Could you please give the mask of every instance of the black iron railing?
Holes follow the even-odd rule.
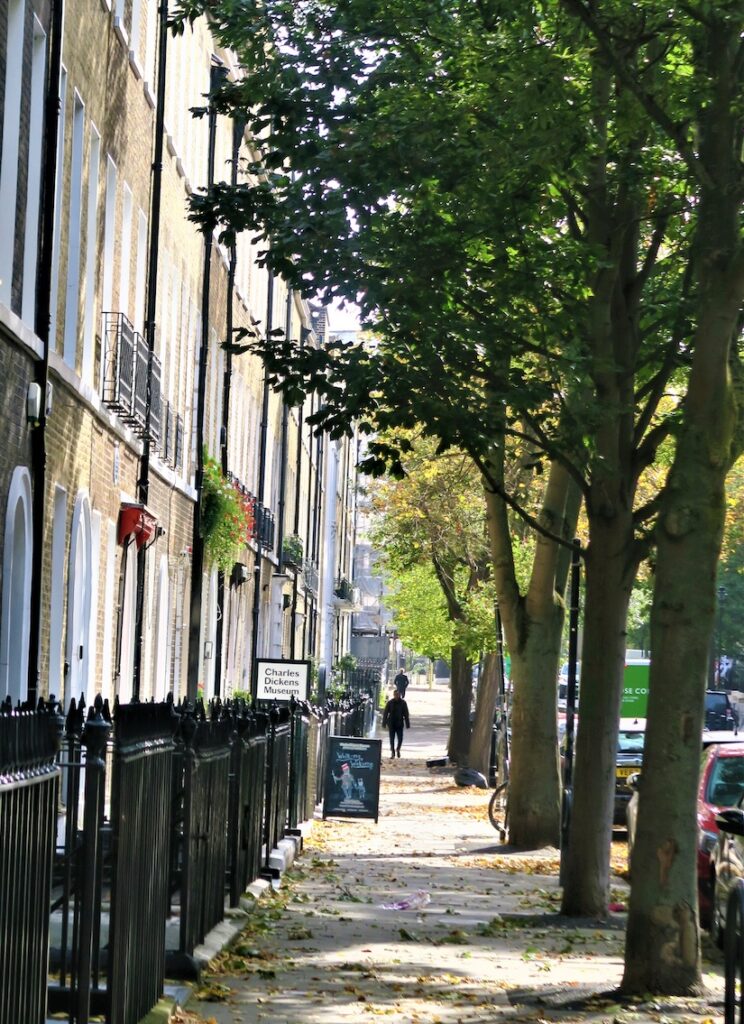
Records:
[[[174,758],[174,732],[180,723],[170,703],[156,704],[143,703],[116,707],[112,788],[111,825],[113,857],[109,946],[114,955],[109,966],[109,1019],[113,1022],[137,1021],[146,1015],[161,995],[165,968],[165,932],[169,906],[169,874],[171,831],[171,801]],[[127,950],[127,956],[120,955],[121,950]]]
[[[46,1019],[46,996],[49,937],[48,907],[53,857],[59,772],[55,762],[62,726],[53,707],[43,707],[39,712],[11,712],[7,703],[0,707],[0,900],[0,1024],[43,1024]]]
[[[168,972],[193,970],[193,949],[261,872],[276,873],[271,854],[288,831],[310,816],[322,795],[325,750],[330,732],[361,735],[373,711],[371,701],[345,701],[322,710],[299,704],[256,712],[243,702],[175,705],[171,703],[116,705],[112,715],[100,697],[88,708],[83,698],[72,703],[65,721],[53,706],[34,712],[0,714],[0,1024],[43,1024],[49,1012],[78,1023],[96,1015],[111,1024],[136,1024],[161,996],[168,957]],[[170,913],[179,916],[177,949],[166,952],[166,922]]]
[[[264,869],[271,873],[270,858],[271,854],[285,834],[289,801],[290,712],[289,707],[271,708],[268,715],[269,721],[265,807],[265,823],[264,834],[265,850]]]
[[[143,438],[147,429],[147,399],[148,375],[150,379],[150,436],[156,444],[160,443],[163,430],[163,420],[161,390],[162,369],[159,357],[150,352],[146,341],[134,328],[132,324],[123,313],[103,313],[104,345],[104,367],[103,402],[116,412],[131,428]]]
[[[275,540],[275,518],[273,513],[261,503],[256,500],[255,509],[256,529],[262,548],[267,551],[273,551]]]
[[[190,954],[206,935],[224,916],[230,765],[233,724],[229,717],[208,720],[202,707],[195,711],[189,708],[184,713],[180,731],[183,742],[181,765],[183,776],[183,830],[181,838],[180,917],[180,954]]]
[[[103,402],[126,418],[132,414],[135,383],[136,352],[138,336],[132,324],[124,314],[107,312],[103,314],[104,334],[104,367]]]
[[[267,760],[267,715],[260,713],[253,714],[245,705],[238,705],[235,716],[236,734],[232,750],[231,788],[228,827],[228,866],[231,907],[237,907],[241,896],[251,882],[260,875],[261,863],[264,794]]]
[[[310,559],[306,559],[303,566],[303,576],[306,589],[316,596],[318,592],[319,580],[317,564]]]

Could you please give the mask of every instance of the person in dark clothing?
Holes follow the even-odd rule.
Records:
[[[404,726],[410,729],[410,719],[407,705],[400,692],[396,690],[384,709],[382,725],[388,726],[391,752],[391,758],[400,757]]]
[[[394,687],[400,694],[403,699],[405,699],[406,691],[409,684],[409,679],[402,668],[397,674],[394,680]]]

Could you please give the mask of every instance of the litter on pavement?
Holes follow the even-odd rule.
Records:
[[[426,906],[430,901],[430,894],[424,890],[417,890],[417,891],[401,900],[392,903],[382,904],[381,908],[387,910],[392,910],[396,911],[403,910],[417,910]]]

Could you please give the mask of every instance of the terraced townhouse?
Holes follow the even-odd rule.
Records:
[[[250,143],[224,116],[193,117],[190,108],[205,107],[213,76],[238,73],[231,54],[216,50],[206,20],[161,45],[158,2],[150,0],[7,0],[0,7],[0,389],[4,429],[0,460],[0,701],[101,695],[126,700],[250,692],[256,658],[312,658],[323,680],[348,647],[355,596],[352,577],[356,498],[356,440],[334,442],[313,435],[306,421],[315,399],[291,410],[267,385],[258,359],[225,350],[231,331],[259,320],[262,330],[281,328],[321,346],[328,339],[327,317],[257,265],[257,250],[244,235],[231,252],[188,220],[189,195],[214,180],[240,179]],[[221,475],[245,513],[245,542],[219,570],[194,528],[206,491],[198,489],[204,463],[209,476]]]

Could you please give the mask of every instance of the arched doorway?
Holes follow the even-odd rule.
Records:
[[[28,680],[28,639],[30,627],[30,603],[32,560],[32,498],[30,473],[25,467],[16,467],[12,476],[7,501],[3,555],[2,618],[0,629],[0,698],[10,697],[13,702],[26,699]]]

